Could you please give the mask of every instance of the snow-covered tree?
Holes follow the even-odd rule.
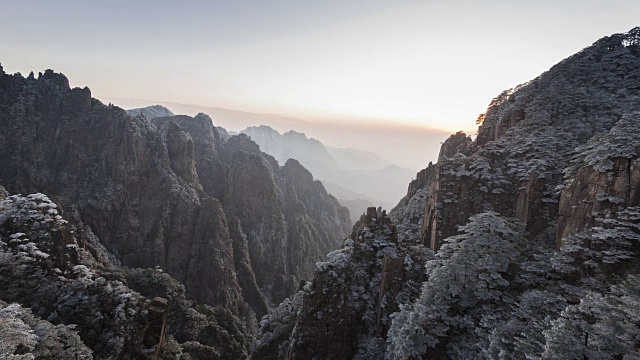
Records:
[[[579,304],[568,306],[561,314],[559,318],[551,322],[552,327],[544,332],[546,342],[543,355],[543,359],[640,359],[640,284],[640,277],[636,275],[630,275],[621,284],[613,286],[610,294],[589,293]]]
[[[55,325],[47,321],[39,319],[33,315],[30,309],[26,309],[15,303],[3,305],[0,301],[0,359],[14,360],[39,359],[92,359],[92,352],[82,341],[73,327],[61,324]]]
[[[510,294],[505,291],[509,285],[510,267],[519,255],[518,246],[522,230],[521,226],[514,221],[506,219],[494,212],[485,212],[471,217],[470,222],[459,228],[461,234],[448,238],[438,252],[435,259],[427,262],[426,269],[428,280],[424,283],[421,296],[413,305],[404,307],[399,313],[395,314],[389,334],[388,354],[390,358],[400,359],[412,357],[420,357],[425,353],[446,351],[448,357],[472,359],[481,354],[476,345],[478,341],[475,333],[483,314],[493,312],[513,302]]]
[[[630,207],[604,217],[597,218],[598,225],[586,231],[569,236],[562,240],[563,245],[553,260],[557,270],[572,275],[581,279],[586,276],[596,278],[600,281],[604,281],[616,273],[622,273],[627,266],[633,266],[637,256],[637,249],[640,242],[640,207]]]

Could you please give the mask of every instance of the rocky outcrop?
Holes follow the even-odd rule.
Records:
[[[461,131],[450,136],[442,145],[439,152],[438,161],[443,161],[449,158],[453,158],[456,154],[460,153],[465,154],[469,154],[473,146],[473,142],[470,137],[469,137]]]
[[[407,194],[401,202],[407,203],[416,193],[417,191],[426,187],[430,185],[434,178],[435,174],[435,168],[430,161],[428,167],[418,172],[415,179],[410,182],[408,187]]]
[[[222,141],[210,117],[201,113],[193,117],[182,115],[167,117],[160,117],[152,120],[151,124],[155,126],[161,134],[167,133],[168,129],[177,128],[181,130],[187,136],[193,147],[191,156],[188,161],[193,161],[194,165],[194,169],[203,190],[210,196],[221,200],[223,195],[225,179],[225,172],[221,156]]]

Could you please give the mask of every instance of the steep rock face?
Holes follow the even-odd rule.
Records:
[[[534,235],[545,233],[555,224],[560,198],[558,188],[564,181],[563,170],[569,166],[569,161],[576,148],[597,134],[607,133],[626,114],[636,111],[640,103],[640,89],[636,80],[640,63],[640,49],[636,40],[639,29],[634,29],[628,33],[609,36],[556,65],[536,79],[501,94],[493,100],[485,114],[478,119],[481,125],[476,139],[472,145],[468,140],[460,143],[461,135],[457,134],[443,144],[440,161],[436,166],[435,180],[431,187],[422,229],[423,242],[433,249],[438,249],[443,239],[457,232],[457,227],[465,223],[469,216],[482,211],[495,211],[507,216],[516,217],[527,225],[527,229]],[[587,224],[578,226],[570,225],[573,229],[584,228]]]
[[[428,167],[418,172],[415,179],[410,182],[408,188],[407,193],[405,197],[401,202],[404,200],[405,202],[412,198],[418,190],[422,189],[430,185],[434,178],[435,174],[435,168],[430,161]]]
[[[48,71],[37,79],[4,75],[2,86],[2,111],[0,115],[0,159],[3,169],[0,179],[13,192],[49,191],[65,205],[78,207],[82,220],[125,265],[136,267],[161,267],[189,286],[198,301],[227,306],[238,314],[243,303],[233,268],[232,248],[224,216],[218,201],[201,193],[195,168],[192,139],[175,125],[157,133],[143,117],[132,118],[119,108],[105,106],[96,100],[84,101],[90,94],[89,90],[70,89],[65,76]],[[211,262],[202,255],[202,251],[219,253],[218,262]],[[195,288],[208,288],[203,293]]]
[[[225,155],[228,165],[223,202],[227,216],[231,219],[239,221],[242,227],[242,233],[246,236],[247,245],[258,284],[270,300],[272,288],[278,279],[278,285],[282,286],[282,276],[288,277],[288,272],[286,268],[286,221],[281,210],[281,204],[284,199],[281,189],[277,185],[276,175],[273,170],[278,168],[277,162],[273,158],[263,155],[259,150],[258,146],[245,136],[231,138],[225,145]],[[277,288],[282,293],[277,296],[279,301],[287,296],[282,297],[289,289]]]
[[[204,191],[209,195],[221,200],[224,189],[225,175],[220,153],[221,151],[222,141],[217,130],[213,124],[212,119],[205,114],[201,113],[193,117],[183,115],[155,118],[151,123],[162,131],[166,127],[177,127],[189,136],[192,143],[193,149],[191,158],[194,163],[194,168]]]
[[[640,113],[635,112],[624,116],[607,134],[590,140],[575,157],[573,166],[566,171],[570,177],[561,193],[559,207],[557,237],[558,243],[567,236],[595,226],[595,218],[621,209],[640,205]]]
[[[91,97],[89,89],[69,89],[67,78],[50,70],[36,78],[2,74],[0,82],[0,162],[3,166],[0,179],[11,192],[47,191],[72,212],[87,239],[104,244],[106,250],[96,252],[97,257],[121,262],[126,266],[143,268],[159,266],[186,286],[188,296],[199,302],[223,306],[237,315],[251,316],[242,294],[252,297],[248,301],[259,315],[266,313],[265,294],[270,301],[279,302],[295,290],[299,279],[312,277],[311,264],[323,254],[339,245],[350,225],[348,212],[338,204],[306,170],[291,164],[282,169],[273,158],[260,152],[258,146],[246,137],[234,137],[224,144],[208,116],[200,114],[194,118],[186,116],[161,117],[149,121],[143,116],[131,117],[118,107],[106,106]],[[235,269],[243,273],[239,282]]]
[[[239,285],[241,286],[243,297],[255,312],[259,318],[263,316],[269,312],[268,300],[261,291],[256,279],[256,275],[253,270],[247,237],[243,232],[239,219],[233,218],[229,221],[230,235],[233,241],[234,263],[237,275]]]
[[[299,274],[298,278],[311,279],[315,270],[315,261],[325,254],[340,246],[343,238],[336,238],[335,233],[348,234],[351,227],[350,217],[346,208],[337,206],[337,201],[327,193],[321,183],[313,180],[312,174],[308,171],[297,161],[290,158],[281,169],[285,199],[285,215],[288,225],[288,244],[287,249],[289,253],[288,266],[294,274]],[[309,241],[310,237],[316,241]]]
[[[226,173],[227,179],[223,202],[228,218],[239,220],[256,276],[256,281],[271,301],[278,303],[295,291],[300,279],[309,279],[313,274],[313,262],[339,245],[344,234],[348,233],[350,225],[348,210],[340,206],[334,198],[327,194],[320,182],[313,180],[313,176],[295,160],[289,160],[282,168],[272,157],[261,152],[257,145],[244,134],[230,138],[224,147],[225,161],[229,164]]]

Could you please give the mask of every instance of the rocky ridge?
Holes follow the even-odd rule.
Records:
[[[186,288],[186,296],[198,303],[222,307],[247,325],[237,334],[251,334],[251,320],[268,312],[268,303],[278,303],[296,291],[300,280],[312,277],[314,261],[339,245],[350,227],[349,215],[299,163],[292,161],[281,167],[246,137],[231,137],[224,143],[208,116],[202,114],[195,117],[175,116],[149,119],[145,116],[130,116],[123,110],[91,98],[90,89],[71,89],[65,76],[48,70],[38,76],[7,75],[0,66],[0,182],[12,193],[46,192],[67,210],[68,216],[84,241],[95,245],[94,258],[100,263],[147,269],[160,268]]]

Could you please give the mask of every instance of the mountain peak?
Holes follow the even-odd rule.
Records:
[[[54,72],[52,69],[48,69],[40,76],[39,76],[38,80],[44,80],[49,81],[53,83],[66,89],[70,89],[70,84],[68,78],[64,75],[63,74]]]

